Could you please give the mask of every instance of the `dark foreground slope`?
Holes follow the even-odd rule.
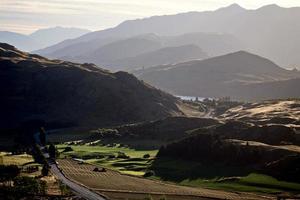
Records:
[[[155,119],[168,116],[181,115],[182,113],[177,107],[178,100],[171,96],[139,81],[133,76],[124,72],[111,73],[108,71],[102,70],[91,64],[79,64],[57,60],[51,60],[35,55],[24,53],[7,44],[0,43],[0,91],[1,95],[0,104],[1,113],[0,128],[10,128],[15,127],[25,122],[35,120],[41,120],[49,124],[54,124],[62,126],[95,126],[126,123],[131,122]]]
[[[271,61],[261,57],[244,51],[237,52],[204,60],[198,60],[172,65],[164,65],[134,72],[138,77],[155,86],[177,95],[193,96],[212,97],[220,97],[229,96],[236,99],[249,100],[276,98],[282,98],[299,97],[299,91],[295,89],[299,82],[298,79],[300,75],[299,71],[292,71],[281,68]]]

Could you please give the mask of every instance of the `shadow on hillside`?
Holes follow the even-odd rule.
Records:
[[[182,160],[178,160],[170,158],[156,158],[151,165],[150,169],[154,171],[155,175],[165,181],[180,182],[187,179],[190,180],[195,180],[200,178],[205,179],[212,179],[226,177],[235,177],[246,176],[253,171],[245,168],[237,167],[231,167],[223,165],[211,164],[204,164],[197,162],[186,161]]]

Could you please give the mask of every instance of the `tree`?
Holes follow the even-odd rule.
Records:
[[[39,135],[40,142],[42,146],[45,146],[46,144],[46,133],[44,128],[42,126],[39,131],[40,134]]]
[[[40,149],[38,145],[34,145],[33,149],[32,150],[32,155],[34,159],[35,162],[42,164],[45,162],[45,158]]]
[[[22,177],[22,176],[14,179],[14,186],[16,191],[18,191],[16,195],[19,195],[19,197],[23,197],[29,195],[34,195],[39,193],[40,191],[39,182],[35,179],[31,177],[25,177],[27,176]],[[17,199],[19,199],[18,197]]]
[[[13,165],[4,166],[6,165],[0,165],[0,172],[1,176],[0,177],[0,181],[9,181],[16,177],[20,174],[20,169],[17,167],[19,166]]]
[[[150,158],[150,154],[146,154],[142,157],[146,159],[149,158]]]
[[[46,163],[44,163],[41,173],[42,173],[42,176],[48,176],[49,172],[49,165]]]
[[[59,187],[62,195],[66,195],[70,193],[69,188],[64,184],[60,181],[59,182]]]
[[[47,182],[42,180],[40,180],[40,194],[45,195],[47,192]]]
[[[49,154],[50,158],[51,158],[55,159],[56,157],[56,149],[54,145],[52,144],[50,144],[49,149]]]

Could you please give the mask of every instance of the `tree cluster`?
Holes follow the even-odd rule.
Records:
[[[199,134],[170,144],[166,146],[161,147],[158,153],[157,157],[173,157],[182,159],[189,160],[197,161],[205,163],[223,163],[227,165],[249,165],[259,163],[262,157],[262,153],[259,149],[253,148],[248,145],[240,145],[223,140],[220,139],[216,136],[211,135],[207,134]]]
[[[33,199],[34,196],[38,195],[42,195],[46,194],[47,186],[45,181],[42,181],[32,177],[15,177],[16,178],[12,179],[13,182],[13,186],[9,186],[3,185],[0,186],[0,199],[13,199],[11,200],[18,199]]]

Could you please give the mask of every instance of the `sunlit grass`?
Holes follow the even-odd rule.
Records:
[[[269,176],[261,174],[252,173],[247,176],[243,177],[238,180],[234,181],[229,181],[219,182],[216,180],[207,180],[199,178],[200,179],[191,180],[187,179],[180,182],[179,184],[188,186],[199,187],[204,187],[212,189],[219,189],[231,191],[251,192],[262,193],[275,193],[285,191],[300,191],[300,184],[296,183],[281,181]]]
[[[7,165],[15,165],[20,166],[34,161],[31,155],[27,154],[13,155],[11,153],[5,152],[1,152],[0,155],[0,164]]]
[[[159,150],[138,150],[130,148],[125,147],[121,147],[118,145],[112,147],[108,146],[104,146],[98,145],[100,146],[76,145],[57,145],[58,149],[62,152],[66,146],[70,146],[73,150],[73,151],[62,153],[62,156],[74,156],[78,158],[83,158],[86,156],[93,157],[85,160],[85,162],[92,164],[97,165],[108,168],[113,169],[125,174],[140,176],[144,175],[145,171],[150,165],[153,157],[155,157],[158,151]],[[112,155],[117,156],[119,152],[125,153],[125,154],[130,157],[125,159],[121,158],[110,158],[107,156]],[[146,154],[150,154],[149,160],[142,157]]]

